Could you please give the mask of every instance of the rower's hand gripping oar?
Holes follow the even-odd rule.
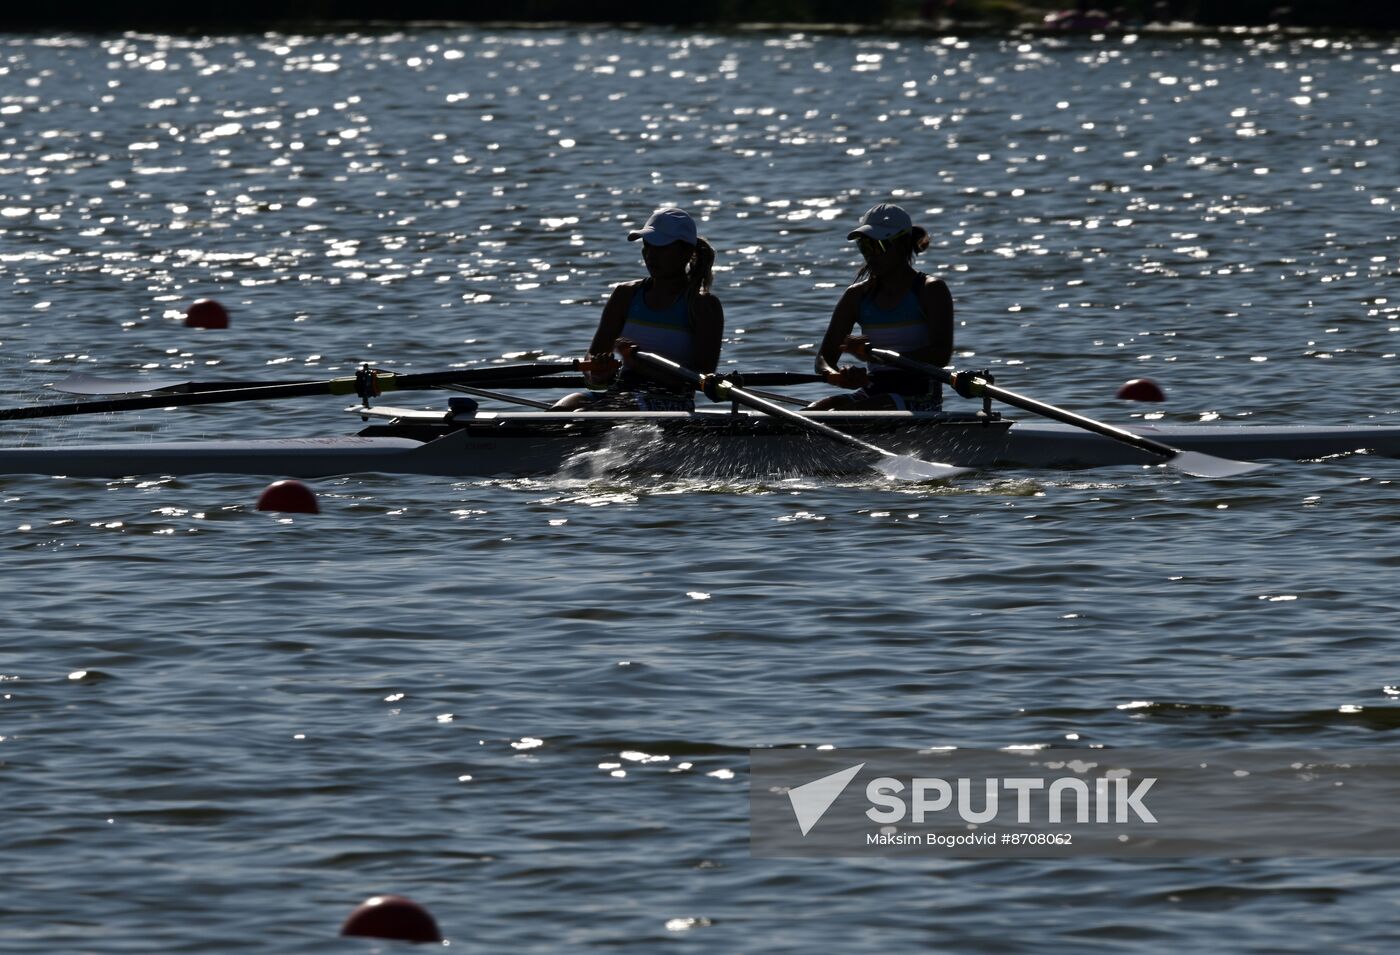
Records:
[[[1265,464],[1232,460],[1197,452],[1185,451],[1156,440],[1003,389],[970,372],[951,372],[939,367],[905,358],[895,351],[853,343],[857,347],[851,351],[858,357],[928,375],[949,384],[963,397],[989,397],[1005,403],[1133,446],[1162,458],[1162,463],[1197,477],[1220,478],[1239,475],[1265,468]]]
[[[366,401],[387,391],[425,390],[452,384],[488,384],[519,379],[521,366],[497,366],[411,374],[400,374],[373,369],[366,365],[355,376],[316,381],[296,382],[183,393],[0,409],[0,420],[29,419],[183,406],[277,399],[317,395],[356,395]],[[575,363],[555,363],[542,373],[575,369]]]
[[[735,401],[769,415],[789,421],[802,428],[877,456],[878,460],[870,466],[893,479],[924,481],[949,479],[970,469],[940,463],[924,461],[908,455],[898,455],[742,389],[718,375],[703,375],[653,353],[637,351],[628,356],[657,373],[686,380],[715,401]]]

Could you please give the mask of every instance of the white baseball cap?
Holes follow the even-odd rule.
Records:
[[[643,240],[650,246],[664,246],[679,241],[692,245],[697,244],[698,234],[696,224],[689,214],[678,208],[668,207],[654,212],[641,230],[630,232],[628,236],[629,241]]]
[[[878,240],[886,240],[911,231],[913,227],[909,214],[900,206],[890,203],[882,203],[873,207],[863,215],[857,228],[848,234],[848,240],[853,240],[863,236]]]

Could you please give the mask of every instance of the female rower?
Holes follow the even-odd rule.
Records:
[[[836,366],[848,338],[856,354],[866,345],[894,350],[911,359],[942,367],[950,362],[953,345],[953,303],[947,284],[913,269],[913,257],[929,246],[927,231],[913,224],[906,210],[894,204],[881,203],[868,211],[847,238],[857,242],[865,264],[836,306],[816,359],[816,373],[838,387],[859,389],[850,394],[829,396],[807,406],[813,410],[899,410],[928,411],[941,409],[941,383],[924,375],[868,361],[865,368],[856,365]],[[856,324],[860,324],[861,336],[851,336]]]
[[[694,395],[690,384],[657,382],[632,367],[631,354],[637,350],[653,352],[704,375],[716,371],[723,328],[723,311],[720,301],[709,292],[715,255],[711,246],[698,235],[695,221],[681,209],[665,208],[653,213],[642,229],[629,233],[629,241],[642,240],[642,255],[649,277],[616,286],[605,307],[586,356],[585,380],[590,390],[569,395],[553,405],[556,410],[694,410]],[[621,366],[613,351],[622,352]]]

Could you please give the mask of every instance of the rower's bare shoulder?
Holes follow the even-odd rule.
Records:
[[[713,294],[705,293],[694,297],[694,307],[698,315],[705,318],[723,318],[723,308],[719,298]]]
[[[860,302],[870,291],[870,284],[868,280],[863,280],[853,284],[846,288],[838,302],[837,308],[858,307]]]
[[[925,280],[919,290],[919,298],[926,311],[930,309],[951,312],[953,303],[950,289],[943,279],[933,276],[925,276]]]
[[[634,280],[614,286],[604,307],[604,315],[606,316],[617,313],[625,313],[629,307],[636,293],[642,285],[642,280]]]

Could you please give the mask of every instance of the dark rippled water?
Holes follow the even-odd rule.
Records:
[[[464,951],[1064,952],[1088,946],[1107,951],[1383,952],[1395,944],[1400,867],[1389,861],[778,862],[748,858],[746,750],[763,746],[1384,747],[1396,732],[1397,463],[1355,455],[1215,483],[1137,469],[977,474],[944,487],[576,478],[504,482],[361,475],[319,482],[323,514],[290,519],[253,510],[262,481],[0,479],[6,586],[0,652],[0,950],[18,952],[390,951],[333,937],[350,906],[379,890],[419,898]],[[666,202],[691,208],[719,252],[729,361],[748,370],[806,370],[834,300],[857,265],[843,235],[867,205],[894,197],[935,234],[924,266],[948,278],[959,306],[958,364],[992,366],[1005,385],[1117,420],[1141,413],[1111,400],[1122,379],[1151,374],[1169,390],[1164,420],[1336,421],[1391,415],[1398,374],[1396,98],[1400,51],[1392,41],[1149,38],[1070,41],[444,28],[315,36],[9,36],[0,38],[0,349],[13,403],[37,400],[66,372],[329,377],[364,361],[420,369],[580,351],[610,285],[640,274],[624,231]],[[4,445],[165,436],[327,434],[351,429],[333,403],[308,401],[6,426]],[[231,330],[195,333],[178,316],[204,295],[231,306]]]

